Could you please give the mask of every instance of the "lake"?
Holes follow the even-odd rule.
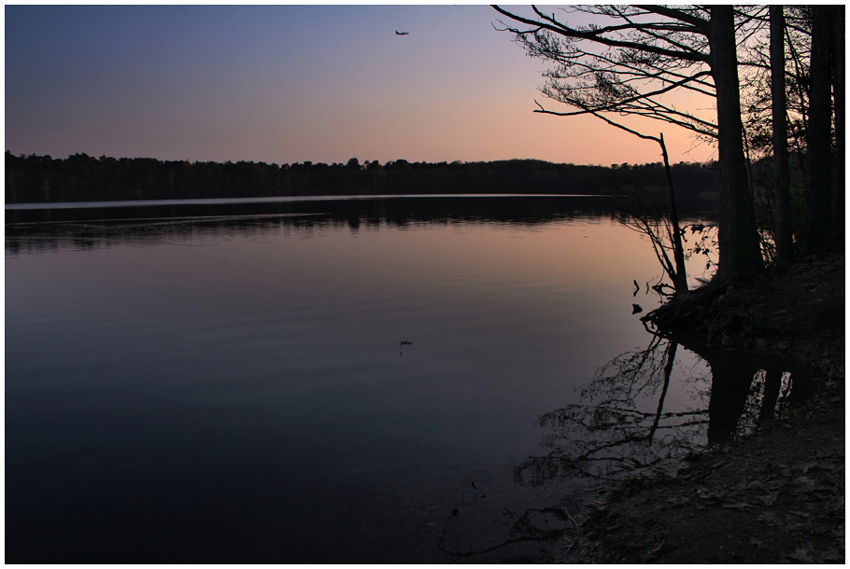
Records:
[[[6,207],[6,560],[11,563],[294,563],[483,561],[522,558],[527,542],[509,543],[524,513],[581,506],[601,480],[703,447],[709,442],[711,376],[708,363],[689,351],[649,335],[632,308],[637,303],[645,314],[661,302],[645,285],[657,283],[662,271],[647,240],[615,221],[607,205],[595,198],[555,196],[446,196],[135,204],[91,204],[87,207]],[[787,396],[789,377],[760,371],[731,420],[733,432],[749,424],[740,409],[757,409],[770,383]],[[537,524],[570,523],[550,517]]]

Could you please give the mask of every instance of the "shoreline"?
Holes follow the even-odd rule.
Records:
[[[753,434],[720,444],[688,458],[688,463],[675,474],[632,477],[611,490],[601,502],[592,506],[575,531],[566,530],[553,555],[562,563],[731,563],[844,562],[844,462],[845,424],[844,369],[844,255],[832,255],[799,264],[718,297],[689,308],[693,314],[676,338],[689,348],[701,343],[702,350],[729,355],[746,354],[761,361],[780,360],[811,373],[812,392],[805,402],[760,424]]]

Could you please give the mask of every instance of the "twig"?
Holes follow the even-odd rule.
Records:
[[[568,549],[566,550],[565,555],[569,555],[574,546],[580,541],[581,535],[581,530],[580,526],[572,516],[569,512],[566,507],[562,507],[563,511],[566,515],[570,521],[572,521],[576,528],[576,536],[574,541],[570,545]]]

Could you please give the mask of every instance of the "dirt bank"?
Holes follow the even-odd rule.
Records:
[[[844,256],[831,256],[777,271],[745,287],[733,287],[705,295],[695,294],[693,299],[653,316],[664,324],[666,318],[677,340],[692,349],[787,363],[788,368],[807,373],[812,390],[803,404],[761,424],[754,434],[691,457],[687,464],[673,476],[651,475],[624,482],[577,520],[577,528],[564,534],[551,557],[558,561],[605,563],[733,563],[844,562],[844,469],[845,465],[844,344]]]

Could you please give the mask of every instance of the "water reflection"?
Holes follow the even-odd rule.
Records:
[[[600,368],[591,382],[581,388],[579,402],[544,414],[538,420],[538,425],[547,431],[540,445],[547,454],[532,457],[515,468],[515,481],[521,485],[539,486],[550,481],[575,477],[613,478],[642,469],[658,466],[672,458],[680,457],[699,445],[700,427],[707,422],[706,411],[698,407],[693,409],[664,410],[679,345],[655,335],[645,349],[621,354]],[[698,375],[697,386],[702,378]]]
[[[763,422],[772,418],[779,412],[808,396],[811,387],[803,371],[793,374],[779,367],[759,367],[761,363],[703,349],[699,354],[702,363],[691,368],[688,374],[680,379],[681,386],[691,391],[692,406],[676,408],[665,401],[672,384],[677,355],[685,349],[674,340],[655,335],[645,349],[622,354],[598,369],[594,379],[580,389],[579,402],[542,414],[537,425],[546,431],[540,444],[545,454],[530,457],[515,468],[514,475],[517,485],[534,486],[581,477],[600,479],[617,479],[649,470],[674,471],[688,455],[751,433]]]
[[[223,203],[211,200],[163,203],[153,202],[130,202],[126,205],[82,202],[75,207],[46,207],[21,209],[14,206],[6,206],[6,224],[86,221],[97,220],[138,220],[191,218],[196,217],[319,214],[336,221],[355,220],[375,223],[386,220],[395,225],[402,225],[418,221],[465,220],[521,223],[578,217],[612,216],[611,209],[602,199],[588,196],[510,196],[455,195],[451,196],[387,196],[380,198],[357,199],[333,197],[314,199],[257,202],[248,200]]]
[[[691,349],[707,362],[710,369],[710,400],[708,405],[709,421],[707,433],[708,446],[731,441],[738,437],[750,434],[763,422],[773,418],[777,413],[793,408],[810,397],[813,387],[808,370],[797,368],[780,360],[749,357],[739,354],[732,354],[699,345],[690,345]]]
[[[477,197],[454,196],[441,199],[406,197],[354,200],[326,200],[273,202],[201,203],[192,202],[120,207],[91,205],[87,207],[48,209],[6,209],[6,251],[9,255],[54,252],[62,248],[89,250],[122,244],[143,245],[167,241],[187,242],[207,236],[226,237],[240,236],[249,238],[278,233],[288,238],[310,239],[317,233],[348,229],[353,235],[387,226],[401,229],[422,224],[451,226],[473,222],[509,225],[514,228],[525,228],[578,219],[612,218],[604,203],[596,198],[577,196],[536,198],[527,196]]]
[[[476,543],[461,539],[467,528],[446,524],[439,547],[457,560],[500,561],[535,562],[563,562],[582,532],[576,518],[593,494],[582,497],[582,492],[603,490],[606,486],[581,487],[580,481],[614,481],[645,474],[674,473],[688,456],[753,433],[759,425],[805,400],[813,389],[806,370],[785,371],[783,366],[745,358],[690,345],[687,349],[674,340],[654,334],[646,348],[621,354],[599,368],[591,381],[580,388],[578,402],[540,415],[536,425],[545,431],[539,446],[546,454],[531,456],[514,467],[514,481],[518,487],[549,488],[559,501],[515,512],[506,508],[499,513],[505,525],[501,539],[494,534]],[[689,391],[691,396],[668,397],[676,389]],[[691,361],[685,366],[677,358]]]
[[[633,278],[645,283],[658,269],[644,242],[583,199],[447,199],[418,204],[412,199],[280,206],[277,211],[176,211],[180,218],[163,218],[115,207],[85,219],[52,219],[55,223],[7,224],[6,469],[10,554],[18,560],[164,562],[445,562],[437,546],[444,521],[468,524],[468,533],[450,532],[445,547],[465,551],[469,543],[492,543],[498,534],[558,522],[557,516],[526,499],[537,490],[514,485],[511,468],[533,448],[540,435],[532,420],[556,402],[573,403],[572,394],[605,359],[645,340],[643,328],[630,311]],[[670,380],[663,412],[680,399],[676,380]],[[543,511],[530,517],[514,513],[530,508]]]

